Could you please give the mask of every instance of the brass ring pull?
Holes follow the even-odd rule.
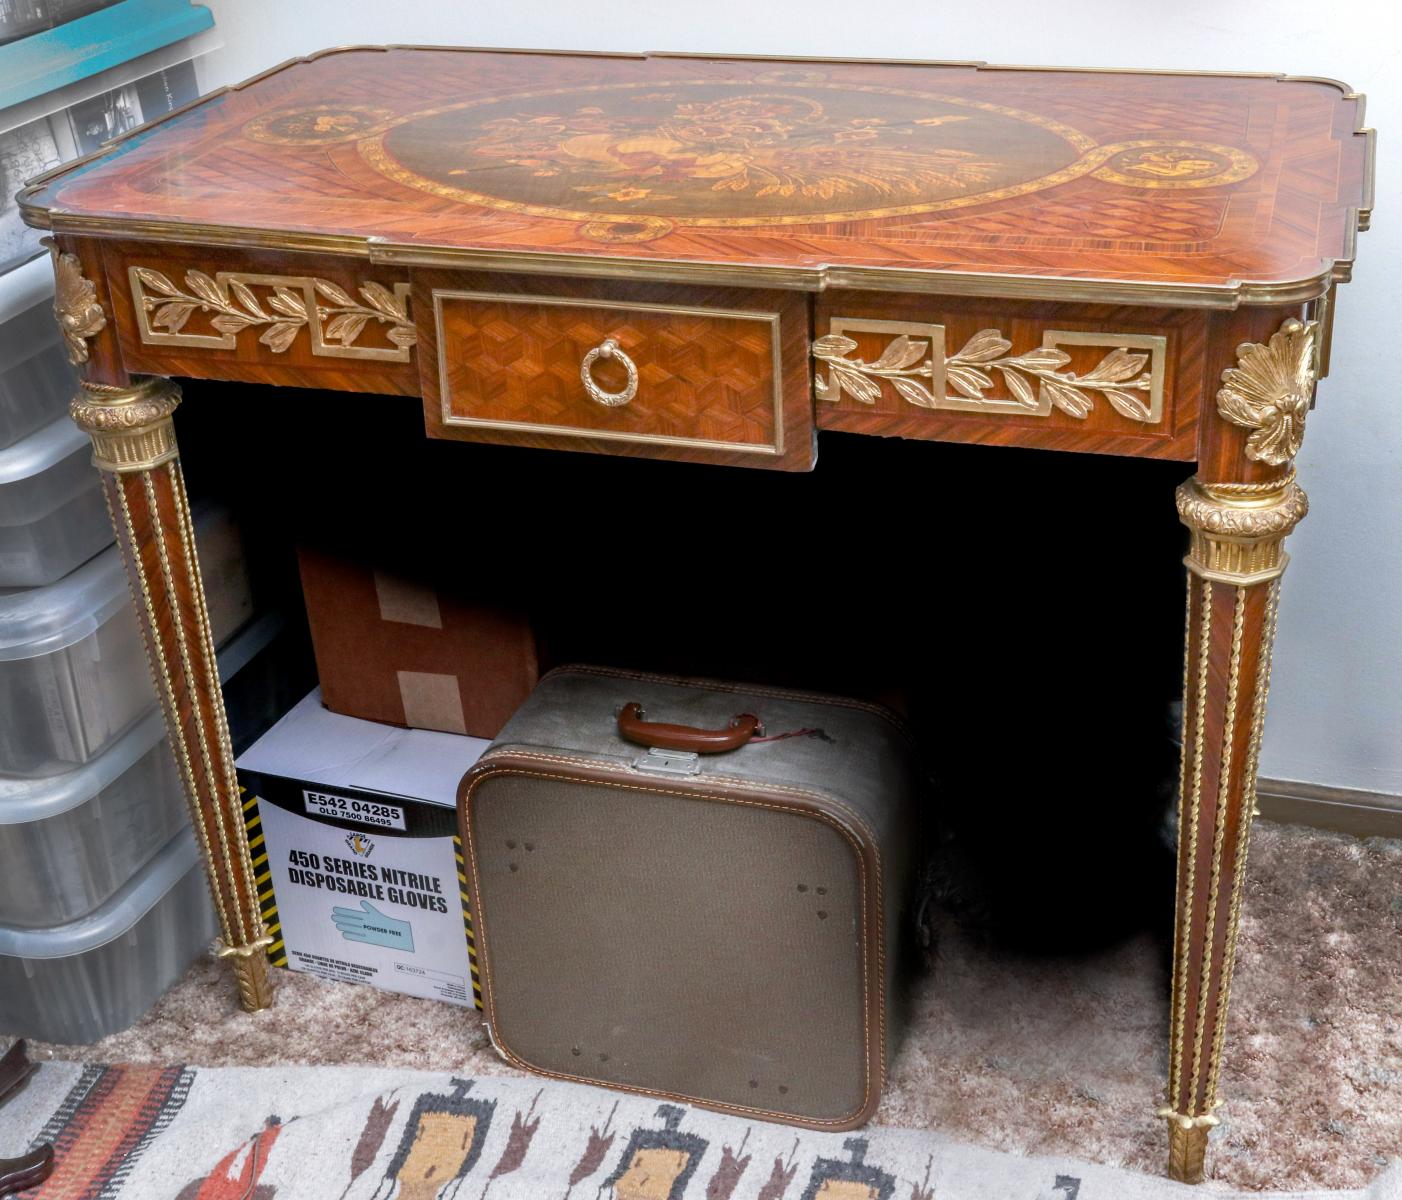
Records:
[[[636,395],[639,379],[635,364],[613,338],[606,338],[602,343],[589,351],[583,359],[580,370],[581,380],[588,395],[595,401],[607,407],[619,407],[627,404]],[[617,359],[624,367],[627,374],[627,383],[621,391],[609,392],[599,387],[592,377],[591,368],[597,359]]]

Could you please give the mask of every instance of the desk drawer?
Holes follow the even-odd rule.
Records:
[[[806,355],[806,310],[801,298],[769,291],[696,289],[585,281],[574,283],[477,275],[416,280],[426,424],[430,436],[797,470],[809,469],[813,461],[813,436]]]

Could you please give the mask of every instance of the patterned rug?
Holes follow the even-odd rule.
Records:
[[[350,1068],[195,1068],[50,1063],[5,1110],[0,1125],[0,1157],[16,1156],[37,1139],[55,1143],[58,1165],[50,1181],[26,1195],[33,1200],[642,1200],[1182,1200],[1205,1192],[1123,1170],[1052,1158],[1024,1158],[952,1143],[927,1133],[876,1127],[854,1134],[815,1134],[568,1084],[507,1078],[471,1079],[412,1071]],[[1278,1198],[1402,1200],[1402,1168],[1395,1168],[1365,1192],[1271,1193]]]

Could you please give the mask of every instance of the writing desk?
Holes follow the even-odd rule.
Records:
[[[227,955],[248,1010],[271,1004],[255,858],[250,859],[173,430],[179,376],[422,397],[427,436],[787,470],[811,470],[821,430],[1163,458],[1197,464],[1176,500],[1189,531],[1178,887],[1166,1118],[1173,1176],[1200,1180],[1214,1113],[1285,539],[1308,507],[1292,466],[1328,351],[1335,285],[1346,280],[1371,201],[1372,145],[1360,97],[1334,81],[1280,77],[991,68],[980,65],[474,51],[394,47],[326,51],[225,90],[32,183],[20,197],[26,221],[53,231],[57,316],[85,378],[72,415],[91,434],[205,860]],[[1114,497],[1078,494],[1070,455],[1066,487],[1035,520],[1084,561],[1088,592],[1113,582],[1117,547],[1097,540],[1096,510]],[[277,434],[277,396],[255,392],[229,419]],[[1018,530],[989,530],[990,553],[1015,550]]]

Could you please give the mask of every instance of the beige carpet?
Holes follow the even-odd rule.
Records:
[[[869,1125],[859,1137],[794,1129],[582,1086],[532,1078],[472,1078],[398,1068],[336,1067],[190,1068],[47,1062],[0,1121],[0,1158],[18,1155],[38,1141],[53,1142],[57,1166],[31,1200],[488,1200],[847,1200],[1202,1200],[1203,1191],[1156,1176],[1055,1156],[1022,1156],[962,1145],[927,1131]],[[1402,1165],[1388,1170],[1366,1190],[1267,1193],[1271,1200],[1402,1200]],[[1221,1200],[1248,1200],[1263,1193],[1217,1192]]]
[[[1218,1185],[1243,1189],[1359,1188],[1370,1182],[1390,1159],[1402,1159],[1402,841],[1360,841],[1294,827],[1258,825],[1254,838],[1223,1084],[1225,1124],[1215,1133],[1210,1168]],[[1164,1075],[1167,992],[1158,947],[1145,937],[1093,958],[1026,961],[995,954],[956,935],[943,948],[940,970],[917,994],[914,1020],[877,1119],[880,1124],[933,1128],[949,1139],[1026,1154],[1061,1155],[1158,1173],[1164,1156],[1164,1130],[1151,1116]],[[138,1027],[89,1047],[34,1046],[34,1057],[215,1066],[309,1063],[415,1067],[471,1075],[515,1075],[494,1056],[471,1011],[280,972],[278,1009],[255,1017],[239,1013],[222,967],[199,963]]]

